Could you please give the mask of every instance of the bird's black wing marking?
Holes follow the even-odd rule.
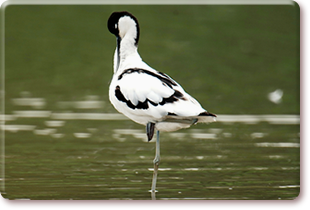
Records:
[[[147,99],[143,102],[139,101],[137,105],[132,104],[132,102],[131,101],[126,99],[122,93],[119,86],[117,86],[115,90],[115,95],[118,100],[126,103],[129,108],[134,109],[148,109],[149,107],[148,101],[151,105],[156,106],[158,105],[158,104],[148,99]],[[174,94],[167,98],[163,98],[159,105],[165,105],[163,104],[172,103],[178,101],[179,99],[184,100],[186,100],[181,92],[175,90]]]
[[[169,77],[165,74],[160,72],[157,72],[158,74],[155,73],[144,69],[135,68],[131,68],[126,70],[121,74],[119,75],[118,80],[121,80],[124,75],[137,72],[138,73],[144,73],[152,76],[155,77],[171,88],[173,88],[173,86],[177,86],[177,82],[176,84],[175,81],[174,81]]]
[[[175,90],[174,94],[167,98],[163,98],[163,100],[158,104],[163,105],[167,103],[172,103],[179,100],[179,99],[186,100],[181,92],[180,92],[176,90]]]
[[[126,99],[122,93],[119,86],[117,86],[115,90],[115,95],[118,100],[126,103],[129,108],[134,109],[148,109],[149,107],[148,103],[146,102],[150,102],[152,105],[157,106],[157,104],[147,99],[143,102],[141,102],[139,101],[137,105],[132,104],[132,102],[131,101]]]
[[[156,103],[151,100],[147,98],[146,99],[145,101],[139,101],[137,105],[134,105],[131,101],[126,99],[121,91],[121,90],[120,86],[116,86],[115,93],[116,98],[120,101],[126,103],[129,108],[134,109],[148,109],[150,104],[154,106],[163,105],[167,104],[168,103],[173,103],[179,100],[186,100],[186,99],[183,94],[179,91],[174,89],[173,86],[177,86],[177,83],[174,81],[168,76],[160,72],[157,72],[158,74],[152,72],[144,69],[135,68],[126,69],[123,73],[118,76],[118,80],[120,80],[127,74],[136,73],[143,74],[141,73],[147,74],[154,77],[158,79],[165,85],[174,90],[174,93],[170,96],[166,98],[163,97],[161,102],[157,103]]]

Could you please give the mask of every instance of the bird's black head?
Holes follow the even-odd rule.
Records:
[[[112,13],[108,20],[107,24],[109,31],[117,37],[120,38],[121,38],[123,30],[127,30],[123,28],[120,28],[120,21],[122,18],[129,17],[135,23],[136,31],[136,38],[135,36],[136,43],[137,45],[139,38],[139,33],[140,31],[138,21],[132,14],[126,11],[122,11],[120,12],[116,12]]]

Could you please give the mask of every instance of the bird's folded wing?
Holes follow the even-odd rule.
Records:
[[[158,78],[146,73],[140,72],[132,72],[134,73],[127,74],[123,76],[118,81],[118,85],[121,93],[125,98],[125,99],[129,101],[136,106],[140,102],[144,102],[147,100],[152,103],[157,104],[163,101],[164,98],[168,98],[173,95],[175,91],[165,83]]]

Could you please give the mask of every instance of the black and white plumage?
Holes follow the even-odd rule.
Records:
[[[114,56],[114,75],[110,85],[109,93],[110,101],[117,110],[135,122],[144,125],[148,123],[154,123],[156,130],[163,131],[174,131],[183,128],[189,128],[193,123],[210,122],[214,121],[216,116],[206,111],[195,99],[185,92],[183,88],[175,81],[167,75],[155,70],[143,62],[137,50],[140,32],[137,19],[131,14],[127,12],[114,12],[110,17],[108,21],[108,30],[117,37],[117,47]]]
[[[154,172],[151,191],[155,193],[158,166],[160,161],[159,131],[174,131],[183,128],[187,128],[196,123],[206,123],[215,121],[215,115],[206,111],[195,99],[185,92],[183,88],[175,81],[167,75],[156,70],[147,65],[141,58],[137,51],[140,33],[140,29],[137,19],[127,11],[121,12],[113,12],[108,21],[108,30],[117,37],[117,46],[114,55],[114,74],[109,89],[109,97],[111,102],[116,109],[135,122],[146,126],[148,141],[152,139],[155,130],[157,130],[156,151],[156,155],[154,161]]]

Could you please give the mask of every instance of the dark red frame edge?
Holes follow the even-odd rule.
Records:
[[[308,203],[309,195],[309,8],[305,0],[294,0],[298,3],[300,10],[300,92],[300,108],[302,115],[300,115],[300,139],[302,139],[300,149],[300,176],[300,194],[296,199],[292,200],[231,200],[181,201],[164,201],[160,200],[156,201],[117,201],[95,200],[79,200],[75,201],[61,200],[6,200],[0,195],[0,205],[9,209],[70,209],[162,209],[210,209],[249,209],[253,208],[258,209],[294,209],[301,208]]]

